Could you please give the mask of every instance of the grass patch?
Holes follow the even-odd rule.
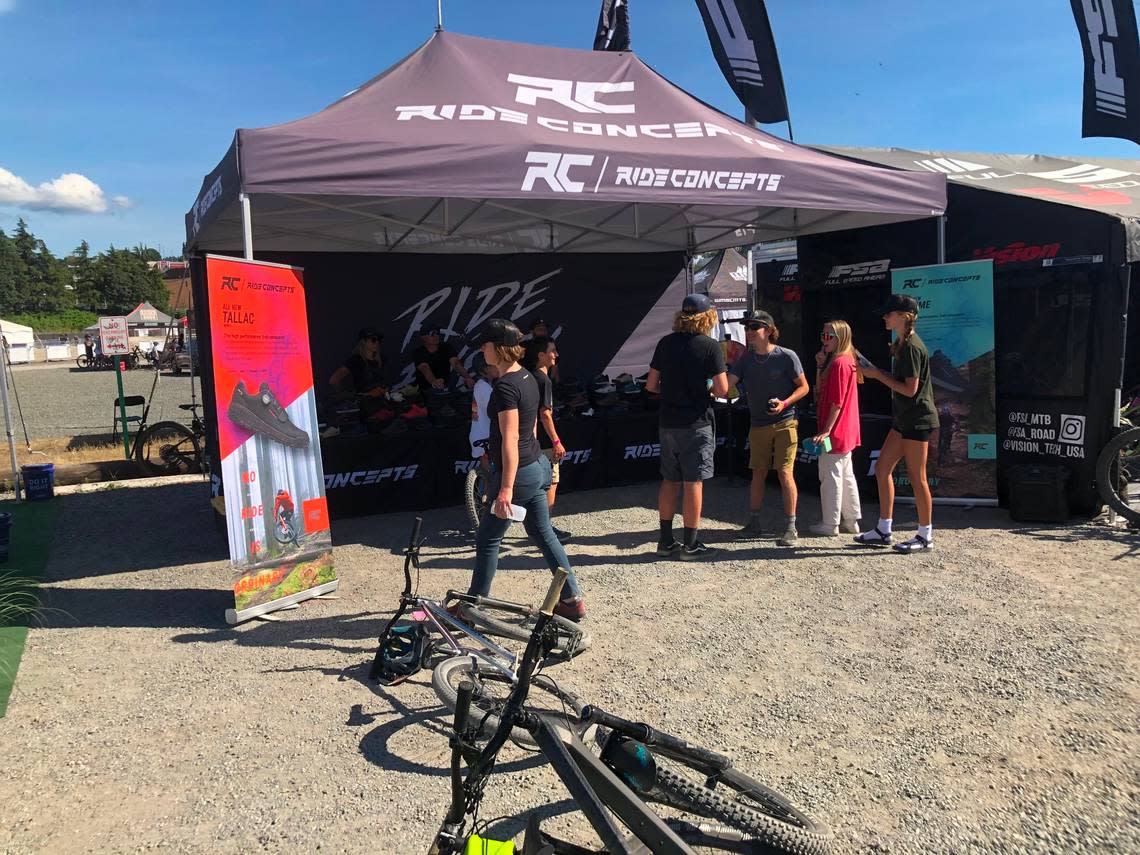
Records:
[[[58,466],[83,463],[93,463],[121,459],[125,456],[121,438],[114,442],[109,433],[104,435],[91,435],[76,437],[42,438],[31,440],[31,449],[19,444],[17,448],[18,465],[53,463]]]
[[[34,619],[38,609],[37,589],[45,567],[58,515],[57,501],[45,502],[0,502],[0,511],[13,514],[9,558],[0,564],[0,717],[6,713],[8,702],[16,677],[30,622]]]

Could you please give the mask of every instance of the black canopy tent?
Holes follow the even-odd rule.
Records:
[[[214,251],[305,266],[314,364],[318,387],[364,321],[380,326],[404,353],[429,308],[447,337],[460,340],[497,308],[523,323],[535,318],[537,306],[562,294],[561,313],[582,312],[582,334],[593,361],[576,366],[580,374],[606,366],[684,263],[684,254],[762,240],[936,216],[945,208],[945,179],[864,165],[789,143],[734,120],[678,89],[630,53],[593,52],[507,43],[440,32],[407,58],[322,111],[283,125],[238,132],[226,156],[207,177],[185,221],[200,328],[206,324],[208,298],[201,254]],[[208,329],[200,329],[204,393],[212,401]],[[651,278],[630,284],[637,266],[655,271]],[[548,291],[539,299],[523,299],[536,282]],[[598,312],[616,301],[621,311]]]
[[[873,309],[889,291],[891,268],[989,258],[994,260],[999,495],[1005,495],[1010,467],[1027,462],[1066,468],[1071,509],[1088,513],[1098,505],[1093,480],[1096,453],[1111,433],[1120,388],[1140,381],[1140,315],[1127,309],[1137,301],[1129,280],[1140,257],[1140,162],[971,153],[823,147],[829,152],[866,162],[914,171],[944,174],[949,179],[947,211],[944,220],[898,224],[809,237],[799,240],[798,284],[802,290],[803,348],[818,347],[810,337],[829,316],[851,320],[859,346],[873,361],[886,361],[887,340]],[[1081,446],[1065,444],[1062,455],[1044,452],[1042,444],[1006,442],[1009,426],[1023,414],[1047,418],[1056,426],[1064,415],[1081,416],[1085,432]],[[889,395],[877,384],[866,384],[861,397],[865,413],[889,413]]]

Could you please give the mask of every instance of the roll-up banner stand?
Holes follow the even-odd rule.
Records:
[[[997,468],[993,260],[977,261],[893,269],[891,273],[891,290],[917,299],[920,309],[916,331],[927,348],[939,426],[930,444],[927,475],[934,501],[946,504],[997,505]],[[910,493],[910,482],[902,461],[895,473],[896,489]]]
[[[338,585],[331,554],[331,537],[318,432],[302,268],[209,255],[205,261],[220,458],[230,554],[234,570],[235,607],[225,613],[230,625],[333,591]]]

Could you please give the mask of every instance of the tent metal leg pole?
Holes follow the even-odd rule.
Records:
[[[19,501],[21,497],[20,476],[16,448],[12,426],[11,410],[8,395],[8,347],[5,339],[0,344],[0,394],[11,461],[13,482],[16,500]]]
[[[252,222],[250,200],[246,194],[242,193],[239,196],[241,210],[244,257],[248,260],[253,260]]]
[[[945,263],[946,257],[946,217],[943,215],[938,217],[937,232],[937,263],[941,264]]]

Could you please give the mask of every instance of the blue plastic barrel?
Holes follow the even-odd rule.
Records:
[[[43,464],[30,464],[21,466],[21,473],[25,489],[25,499],[30,500],[46,500],[54,497],[54,464],[50,463]]]

